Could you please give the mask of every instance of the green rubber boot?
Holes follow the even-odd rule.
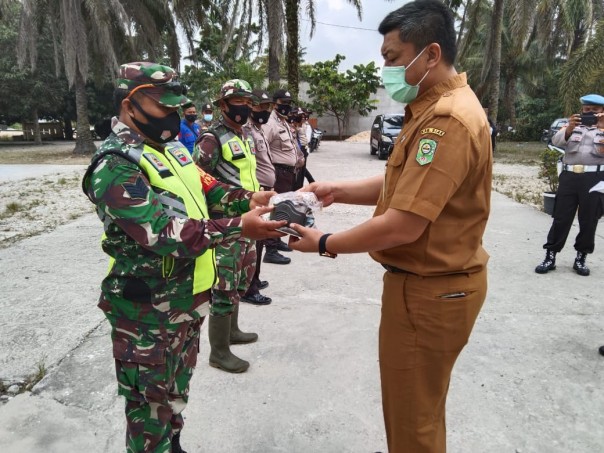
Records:
[[[241,359],[234,355],[230,350],[229,344],[231,321],[231,315],[227,316],[209,316],[209,326],[208,331],[211,350],[209,361],[210,366],[232,373],[241,373],[246,371],[249,367],[249,362]]]
[[[258,335],[255,333],[250,333],[242,332],[239,328],[238,323],[239,309],[239,305],[235,305],[233,313],[231,314],[230,335],[230,344],[243,344],[256,342],[258,339]]]

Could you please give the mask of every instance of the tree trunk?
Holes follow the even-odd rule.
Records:
[[[87,95],[85,81],[77,68],[74,84],[75,89],[77,124],[76,128],[77,134],[75,148],[73,152],[75,154],[91,154],[96,151],[96,147],[93,142],[90,130],[90,125],[88,117]]]
[[[287,46],[286,44],[288,89],[292,93],[292,97],[297,100],[299,89],[299,22],[298,18],[299,0],[286,0],[285,8],[287,31]]]
[[[280,70],[280,62],[282,54],[282,36],[283,32],[282,25],[282,0],[267,0],[267,23],[269,43],[268,56],[268,75],[269,83],[272,84],[278,85],[281,77]]]
[[[73,140],[73,130],[72,126],[71,119],[66,113],[63,118],[64,126],[64,136],[65,140]]]
[[[42,144],[42,140],[38,115],[38,111],[35,107],[32,112],[33,133],[33,137],[35,145],[36,144]]]
[[[517,94],[517,79],[515,74],[511,73],[508,77],[504,96],[504,101],[509,117],[509,123],[515,130],[516,126],[516,119],[515,102]]]
[[[493,9],[492,22],[489,53],[491,60],[491,65],[488,78],[489,93],[488,100],[488,105],[490,118],[497,124],[499,96],[501,49],[503,16],[504,0],[495,0]]]

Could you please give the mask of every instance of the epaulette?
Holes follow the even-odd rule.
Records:
[[[445,92],[437,102],[435,106],[434,113],[435,116],[450,116],[454,110],[454,106],[455,98],[454,92],[450,91]]]

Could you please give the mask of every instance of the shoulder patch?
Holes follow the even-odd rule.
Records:
[[[436,128],[429,127],[421,130],[421,135],[433,134],[438,136],[440,137],[444,136],[446,132]]]
[[[418,151],[416,157],[417,162],[422,166],[431,163],[433,159],[435,152],[437,148],[437,143],[435,140],[427,139],[421,139],[419,143]]]
[[[137,199],[146,200],[147,195],[150,190],[139,175],[134,183],[125,183],[121,185],[125,191],[130,197],[132,199]]]
[[[244,151],[240,145],[240,144],[235,141],[230,141],[229,140],[228,145],[232,153],[234,159],[240,158],[245,156],[245,155]]]
[[[143,153],[143,155],[158,172],[161,177],[164,178],[168,176],[172,176],[172,174],[168,167],[156,156],[154,154],[147,152]]]

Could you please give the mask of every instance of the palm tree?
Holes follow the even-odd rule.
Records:
[[[301,5],[300,0],[284,0],[285,4],[285,14],[287,33],[287,42],[286,51],[287,59],[288,85],[289,89],[296,99],[299,88],[299,66],[300,62],[299,33],[299,13]],[[305,10],[311,24],[311,28],[310,35],[313,36],[316,24],[315,11],[316,9],[314,0],[305,0]],[[356,8],[359,19],[362,20],[362,4],[361,0],[347,0],[347,2]]]
[[[202,20],[208,1],[182,0],[177,1],[143,0],[22,0],[22,8],[19,56],[21,65],[28,63],[33,70],[36,65],[36,43],[41,22],[48,21],[55,45],[55,57],[57,62],[62,58],[63,66],[69,85],[75,89],[77,120],[77,137],[74,153],[92,153],[96,148],[91,138],[86,91],[86,81],[91,73],[108,73],[113,77],[118,69],[118,58],[142,59],[144,55],[151,59],[163,59],[167,50],[170,63],[178,69],[180,58],[180,51],[177,39],[176,24],[180,24],[187,38],[191,44],[195,28]]]

